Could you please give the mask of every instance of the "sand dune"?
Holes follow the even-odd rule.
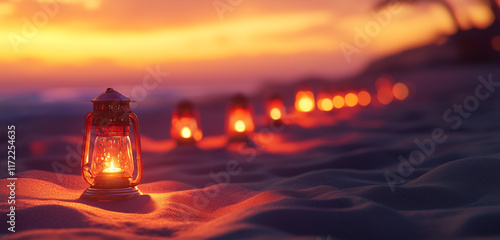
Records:
[[[436,236],[451,238],[462,236],[484,236],[500,234],[497,224],[500,219],[500,186],[500,158],[473,158],[455,160],[444,164],[401,186],[393,192],[383,183],[374,184],[375,174],[349,170],[324,170],[302,174],[255,191],[233,184],[224,186],[220,184],[202,189],[196,189],[183,183],[172,181],[162,181],[140,185],[145,195],[124,202],[108,203],[98,203],[78,199],[85,186],[81,183],[79,190],[69,183],[81,181],[78,176],[65,176],[65,182],[49,181],[53,173],[40,171],[27,171],[18,182],[20,200],[17,224],[21,233],[10,237],[17,239],[52,239],[55,232],[61,240],[67,235],[73,238],[94,236],[102,238],[109,237],[169,236],[185,239],[220,237],[224,239],[257,237],[262,235],[286,239],[295,236],[329,236],[341,239],[366,239],[367,233],[374,239],[397,239],[403,236],[407,239],[418,239]],[[205,204],[199,200],[199,196],[204,196],[211,191],[216,195]],[[6,204],[2,204],[2,213],[6,213]],[[42,176],[48,180],[36,180]],[[0,184],[7,184],[5,179]],[[58,229],[49,231],[45,229]]]
[[[493,94],[455,130],[442,120],[443,112],[472,93],[481,69],[472,68],[461,77],[443,81],[442,76],[433,71],[399,77],[403,79],[422,78],[415,82],[416,96],[404,102],[395,102],[387,106],[345,108],[329,114],[315,113],[308,116],[296,116],[284,131],[274,132],[271,137],[254,136],[255,147],[243,148],[238,144],[227,147],[221,130],[219,134],[210,134],[196,147],[178,147],[167,137],[159,138],[157,126],[141,125],[141,131],[144,136],[144,180],[139,186],[144,195],[123,202],[101,203],[78,199],[87,186],[79,174],[79,165],[69,166],[66,161],[72,155],[67,146],[76,149],[84,116],[62,115],[57,118],[69,125],[53,131],[46,127],[46,122],[33,122],[28,125],[19,124],[19,140],[16,144],[19,152],[17,190],[16,234],[6,234],[7,239],[153,239],[165,237],[180,239],[448,239],[497,239],[500,235],[500,141],[500,116],[497,103],[500,98],[500,91]],[[403,177],[398,173],[399,155],[407,159],[412,151],[419,148],[413,141],[430,138],[434,128],[443,128],[448,140],[436,145],[434,151],[409,174]],[[399,174],[402,180],[392,191],[385,179],[385,173]],[[53,162],[65,163],[69,169],[63,174],[56,174],[51,167]],[[138,115],[146,120],[158,116],[156,109],[145,109]],[[241,170],[236,174],[224,173],[230,161]],[[224,106],[223,102],[200,104],[201,113],[217,104]],[[9,205],[3,200],[0,204],[0,215],[6,216]],[[217,131],[223,129],[214,117],[211,123]],[[429,88],[429,83],[441,79],[442,85]],[[493,70],[494,81],[500,81],[498,69]],[[6,199],[8,192],[2,187],[0,199]],[[450,93],[446,83],[452,84],[456,91]],[[7,179],[0,179],[0,185],[8,185]],[[166,111],[159,117],[169,119]],[[28,120],[20,118],[20,123]]]

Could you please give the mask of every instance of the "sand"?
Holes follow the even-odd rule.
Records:
[[[264,117],[257,106],[258,130],[267,129],[253,136],[256,148],[238,144],[227,146],[222,123],[226,97],[198,103],[206,136],[196,147],[177,147],[168,134],[171,108],[161,109],[169,104],[142,104],[136,111],[141,121],[144,157],[144,179],[138,186],[144,195],[124,202],[99,203],[78,199],[87,186],[79,174],[77,151],[85,114],[91,109],[90,103],[82,103],[75,111],[65,111],[66,105],[53,104],[44,108],[60,109],[57,115],[27,114],[24,109],[2,118],[2,126],[13,123],[17,125],[17,132],[16,233],[2,236],[8,239],[152,239],[158,238],[193,239],[498,239],[500,234],[500,116],[497,103],[500,98],[500,87],[464,119],[456,130],[442,118],[445,111],[474,93],[479,74],[487,77],[491,72],[493,81],[500,82],[500,71],[494,65],[462,68],[447,68],[392,75],[395,79],[411,84],[413,92],[409,99],[381,106],[345,108],[329,113],[316,112],[304,116],[298,114],[290,117],[290,124],[283,130],[269,130],[263,122]],[[414,140],[432,139],[435,128],[441,129],[446,138],[442,143],[434,143],[434,150],[417,164],[409,162],[411,152],[420,149]],[[2,200],[0,204],[0,214],[5,220],[9,205]],[[63,174],[54,173],[53,162],[66,167]],[[392,187],[387,182],[386,176],[398,176]],[[7,199],[8,190],[2,186],[0,198]],[[251,97],[256,106],[261,103],[261,96]],[[0,181],[0,186],[9,184],[5,174]],[[285,97],[287,105],[291,105],[292,93]],[[411,166],[397,171],[402,162]],[[7,234],[4,220],[1,232]],[[0,154],[7,156],[3,146]]]

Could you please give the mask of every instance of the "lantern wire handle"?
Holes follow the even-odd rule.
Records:
[[[82,152],[81,169],[81,173],[83,178],[88,184],[92,185],[93,183],[87,177],[87,176],[91,176],[91,173],[89,171],[89,165],[88,167],[89,159],[89,147],[90,141],[91,127],[92,113],[88,113],[86,117],[85,124],[85,130],[83,141]]]
[[[142,179],[143,175],[142,170],[143,172],[142,153],[140,137],[139,125],[137,115],[130,111],[129,116],[132,121],[134,129],[134,136],[136,144],[136,152],[137,158],[136,156],[137,162],[137,177],[131,183],[132,187],[138,184]]]

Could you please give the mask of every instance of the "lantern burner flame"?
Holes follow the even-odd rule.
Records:
[[[110,164],[111,165],[110,167],[103,170],[103,172],[108,173],[113,173],[122,172],[122,169],[120,168],[115,168],[112,160]]]
[[[318,103],[318,108],[322,111],[330,111],[332,110],[334,106],[333,104],[333,100],[329,98],[322,98],[324,99],[320,99]]]
[[[245,123],[241,120],[237,120],[239,121],[236,121],[234,127],[237,132],[241,132],[240,133],[245,131],[246,129]]]
[[[281,119],[282,113],[281,115],[281,111],[277,108],[272,108],[270,112],[270,116],[273,120],[277,120]]]
[[[313,111],[315,106],[314,94],[310,91],[306,90],[307,91],[300,91],[296,93],[296,98],[295,107],[298,112],[303,112],[305,113]]]
[[[187,127],[183,127],[181,131],[181,135],[183,138],[187,138],[186,139],[191,137],[192,135],[192,134],[191,130]]]
[[[299,110],[303,112],[308,112],[312,111],[314,107],[314,103],[312,99],[307,97],[303,97],[303,98],[299,100]]]

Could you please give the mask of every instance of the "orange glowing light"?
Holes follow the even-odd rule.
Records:
[[[358,103],[358,98],[356,94],[352,93],[348,93],[345,97],[345,105],[349,107],[353,107],[357,105]]]
[[[394,95],[395,98],[399,100],[403,100],[407,98],[409,94],[409,91],[407,86],[406,85],[406,84],[400,82],[398,83],[397,83],[393,86],[392,91]]]
[[[295,106],[297,111],[302,112],[310,112],[315,109],[313,108],[315,107],[314,94],[310,91],[298,91],[296,95],[296,99]]]
[[[202,131],[198,130],[196,131],[195,132],[193,136],[195,140],[196,141],[200,141],[202,139],[203,135]]]
[[[252,117],[252,115],[249,109],[242,109],[238,108],[233,110],[229,113],[228,120],[227,130],[230,136],[232,136],[235,134],[241,137],[250,133],[254,131],[254,125]]]
[[[234,126],[234,128],[237,132],[241,132],[240,133],[245,131],[246,129],[245,123],[241,120],[240,120],[236,121],[236,122]]]
[[[253,132],[255,127],[253,117],[253,107],[245,96],[239,94],[234,96],[229,104],[227,109],[226,122],[226,131],[229,137],[229,141],[243,141],[249,137]]]
[[[366,91],[360,91],[358,94],[358,101],[359,105],[363,106],[367,106],[371,101],[371,95]]]
[[[171,134],[172,138],[185,142],[185,140],[189,139],[193,139],[197,141],[201,140],[202,136],[202,131],[198,128],[199,124],[196,118],[191,116],[192,117],[182,117],[179,119],[177,115],[174,115],[172,122]]]
[[[333,108],[333,103],[332,99],[328,98],[324,98],[319,100],[317,106],[318,104],[318,109],[321,111],[331,111]]]
[[[187,127],[183,127],[181,131],[181,136],[184,138],[189,138],[193,135],[192,134],[191,130]]]
[[[267,123],[272,125],[273,126],[279,126],[283,124],[285,124],[287,117],[286,112],[286,108],[280,96],[275,94],[268,99],[265,104],[266,113],[268,113],[267,119]]]
[[[122,170],[123,169],[114,167],[114,165],[113,161],[111,161],[110,166],[110,167],[103,170],[103,172],[107,173],[111,173],[122,172]],[[109,158],[109,157],[110,156],[106,157]]]
[[[280,110],[277,108],[272,108],[270,112],[270,116],[273,120],[277,120],[281,119],[282,115]]]
[[[334,107],[339,109],[343,107],[345,103],[343,97],[339,95],[338,95],[333,98],[333,103]]]

